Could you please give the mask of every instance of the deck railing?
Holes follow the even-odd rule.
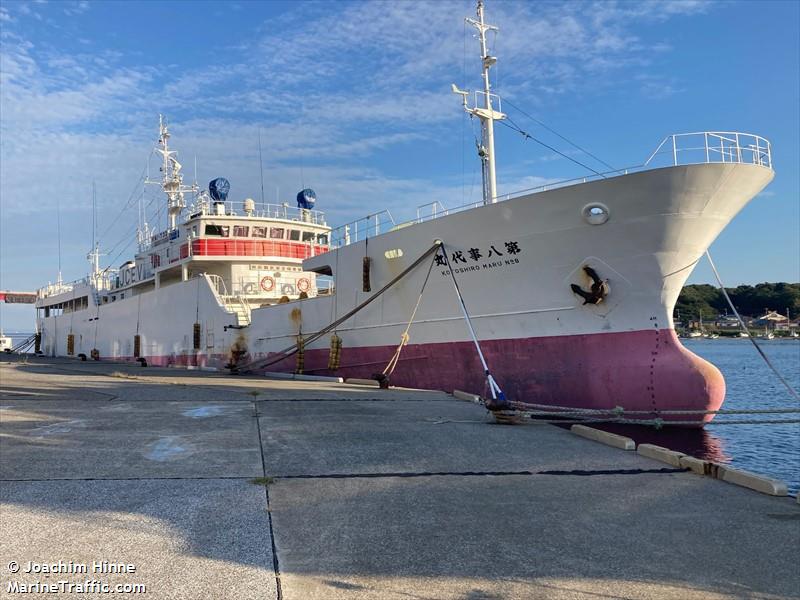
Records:
[[[695,132],[667,136],[650,156],[643,166],[659,166],[676,166],[709,163],[741,163],[754,164],[772,169],[770,142],[764,138],[753,134],[734,132]]]
[[[389,231],[397,226],[394,219],[389,210],[382,211],[369,215],[333,229],[330,234],[331,248],[337,248],[343,246],[385,233]]]
[[[737,132],[695,132],[667,136],[644,163],[626,168],[580,177],[557,181],[505,194],[497,197],[497,202],[555,189],[662,167],[712,163],[734,163],[753,164],[772,169],[771,144],[765,138],[752,134]],[[475,201],[452,208],[445,208],[441,202],[435,201],[418,207],[416,219],[393,226],[397,228],[438,218],[451,214],[471,209],[483,205],[483,201]]]
[[[109,269],[100,272],[94,275],[90,275],[68,282],[56,282],[40,288],[36,292],[39,298],[44,298],[72,291],[75,287],[83,285],[89,285],[93,286],[95,290],[100,291],[110,290],[114,279],[117,273],[116,269],[113,270]]]
[[[325,216],[323,212],[312,209],[305,209],[291,206],[287,203],[283,204],[265,204],[256,202],[250,215],[260,218],[266,218],[279,219],[321,225],[326,225]],[[225,215],[231,216],[246,215],[245,206],[243,201],[227,201],[223,203]],[[203,211],[208,215],[215,215],[215,210],[214,206],[195,207],[196,211]]]

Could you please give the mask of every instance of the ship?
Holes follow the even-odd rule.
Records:
[[[11,352],[13,346],[13,342],[12,338],[3,334],[2,330],[0,330],[0,352]]]
[[[90,251],[90,275],[72,283],[50,283],[37,291],[37,350],[46,355],[257,373],[282,373],[374,379],[397,386],[468,392],[502,404],[635,411],[651,418],[673,411],[715,411],[723,404],[726,383],[718,369],[680,344],[671,315],[681,287],[709,246],[744,206],[771,182],[774,175],[770,142],[756,134],[708,131],[667,135],[647,159],[633,168],[602,173],[500,196],[497,191],[493,125],[505,118],[501,98],[492,91],[490,72],[498,60],[488,53],[483,2],[478,2],[476,17],[466,19],[476,29],[481,51],[481,88],[471,93],[452,86],[462,108],[481,124],[482,200],[447,209],[435,198],[419,208],[415,219],[397,224],[388,209],[333,228],[318,208],[313,190],[300,191],[296,206],[231,199],[229,181],[218,177],[204,189],[185,184],[167,121],[160,119],[158,145],[169,226],[161,231],[138,230],[138,252],[126,263],[101,269],[97,245]],[[672,416],[672,420],[709,422],[714,414]]]

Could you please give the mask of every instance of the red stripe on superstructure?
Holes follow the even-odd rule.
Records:
[[[192,241],[192,254],[196,256],[276,256],[290,258],[305,259],[328,251],[328,247],[316,244],[311,245],[300,242],[222,239],[211,239],[203,238]],[[183,249],[180,255],[183,259]]]

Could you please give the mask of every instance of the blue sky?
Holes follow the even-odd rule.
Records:
[[[57,269],[56,204],[61,206],[63,279],[83,277],[91,238],[92,181],[96,180],[101,248],[116,265],[130,254],[141,175],[156,138],[158,113],[166,113],[189,180],[196,156],[200,184],[220,175],[230,178],[232,198],[259,197],[258,133],[263,141],[266,199],[290,201],[304,183],[317,191],[319,207],[335,225],[388,206],[398,220],[414,216],[417,206],[436,199],[452,207],[480,198],[480,178],[472,127],[449,88],[451,82],[473,89],[480,85],[477,43],[462,18],[475,12],[473,2],[185,2],[1,1],[0,8],[0,289],[31,290],[55,278]],[[800,279],[800,39],[800,2],[524,2],[487,0],[487,20],[501,28],[491,47],[499,59],[494,91],[613,166],[640,165],[667,134],[718,129],[756,133],[772,141],[776,179],[730,224],[711,249],[727,285]],[[497,133],[499,191],[504,193],[588,173],[584,169],[500,126]],[[596,169],[600,167],[505,103],[504,109],[523,129]],[[0,305],[3,327],[30,329],[32,309]],[[710,270],[701,263],[689,282],[712,282]],[[145,203],[158,194],[155,187],[147,186]]]

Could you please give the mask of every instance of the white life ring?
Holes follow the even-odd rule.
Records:
[[[244,292],[249,295],[253,294],[255,289],[255,284],[251,282],[249,282],[244,285]]]
[[[310,288],[310,280],[307,278],[300,278],[297,282],[297,288],[302,292],[308,292]]]
[[[272,277],[268,276],[264,276],[260,281],[260,286],[263,290],[268,292],[273,290],[275,286],[275,281]]]

